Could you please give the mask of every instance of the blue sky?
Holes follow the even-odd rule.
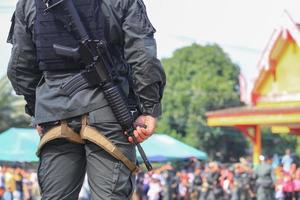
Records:
[[[227,54],[228,53],[232,60],[240,66],[250,85],[253,81],[257,73],[257,63],[260,55],[275,27],[280,25],[280,21],[284,11],[287,10],[296,21],[300,22],[300,0],[184,0],[144,0],[150,20],[157,30],[156,36],[158,47],[158,53],[159,57],[169,57],[175,49],[190,44],[194,42],[202,44],[216,43],[222,46]],[[1,24],[0,41],[0,76],[5,74],[11,46],[5,43],[10,23],[10,18],[17,0],[1,0],[0,5],[0,18]]]

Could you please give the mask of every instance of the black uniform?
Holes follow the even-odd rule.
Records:
[[[33,116],[36,124],[40,124],[44,127],[45,132],[64,120],[73,131],[79,133],[81,126],[81,116],[88,114],[88,124],[96,129],[112,141],[130,160],[135,161],[135,149],[127,140],[106,101],[100,88],[95,87],[82,90],[73,96],[66,96],[59,88],[72,77],[80,72],[81,68],[72,67],[77,63],[67,64],[60,60],[52,65],[52,70],[44,66],[42,61],[50,58],[50,63],[58,57],[51,58],[50,53],[42,56],[44,45],[40,37],[41,27],[36,24],[48,23],[42,21],[43,15],[39,14],[43,8],[39,6],[42,0],[19,0],[16,9],[10,34],[8,40],[13,46],[7,74],[17,94],[23,95],[27,103],[27,113]],[[97,2],[97,0],[86,1],[100,6],[94,10],[103,14],[105,38],[112,47],[113,62],[120,76],[118,82],[129,99],[134,95],[128,91],[133,90],[135,95],[134,99],[138,100],[141,114],[150,115],[157,117],[161,114],[161,100],[165,83],[165,75],[160,62],[156,57],[156,44],[153,36],[155,31],[148,18],[142,0],[104,0]],[[76,199],[82,183],[86,168],[90,179],[91,193],[92,199],[129,199],[134,185],[134,178],[130,171],[119,161],[90,141],[84,144],[74,143],[64,139],[55,139],[44,145],[40,152],[40,164],[38,173],[39,181],[43,195],[42,199]],[[91,11],[77,6],[82,13]],[[55,42],[62,42],[66,39],[56,37]],[[67,70],[61,67],[65,65],[73,69]],[[93,34],[97,33],[97,30],[90,30]]]

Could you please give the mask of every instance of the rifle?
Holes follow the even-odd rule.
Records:
[[[127,132],[128,136],[131,136],[145,164],[148,171],[152,170],[152,166],[148,160],[145,153],[133,133],[134,129],[134,119],[130,110],[129,109],[121,91],[114,83],[112,74],[113,64],[110,53],[108,50],[105,40],[95,40],[91,39],[87,32],[87,31],[83,24],[72,0],[60,0],[50,6],[46,0],[47,8],[43,11],[47,12],[51,9],[55,8],[66,14],[69,20],[68,24],[70,28],[79,38],[79,46],[76,48],[72,48],[65,46],[54,44],[53,47],[57,55],[68,57],[76,60],[81,59],[85,65],[85,71],[77,75],[73,78],[73,82],[68,82],[68,84],[63,86],[63,88],[67,94],[72,95],[87,85],[92,86],[100,86],[103,90],[104,96],[121,126],[123,130]],[[78,84],[78,88],[74,89],[73,83]]]

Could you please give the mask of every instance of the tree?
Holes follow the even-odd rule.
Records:
[[[262,138],[263,154],[266,155],[272,156],[272,155],[276,154],[279,156],[283,156],[285,153],[286,149],[290,149],[292,154],[296,159],[296,161],[299,166],[300,162],[300,159],[299,161],[300,155],[300,139],[298,135],[295,135],[291,133],[283,134],[278,134],[272,133],[271,129],[268,127],[264,127],[262,130]]]
[[[0,79],[0,132],[1,132],[10,127],[28,127],[29,121],[30,121],[29,117],[25,115],[24,110],[25,101],[24,101],[22,97],[17,97],[19,96],[14,95],[14,92],[7,78],[8,77],[4,77]]]
[[[230,143],[239,142],[239,150],[234,149],[236,157],[244,153],[246,143],[241,134],[233,129],[212,128],[207,126],[205,115],[207,111],[240,105],[238,89],[238,81],[239,69],[222,50],[218,45],[212,45],[202,46],[194,43],[193,45],[176,50],[171,58],[164,59],[162,60],[167,76],[167,84],[164,95],[163,102],[163,106],[164,112],[162,117],[159,122],[157,131],[169,134],[180,139],[189,144],[204,150],[210,154],[210,156],[214,156],[217,151],[221,152],[227,145],[219,139],[226,138],[231,135],[232,139]],[[233,154],[234,152],[228,152],[227,156]]]

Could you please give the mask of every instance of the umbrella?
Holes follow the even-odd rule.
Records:
[[[0,136],[0,161],[10,161],[27,162],[38,161],[38,157],[35,155],[39,141],[39,137],[35,129],[27,128],[10,128],[2,133]],[[149,160],[153,162],[161,162],[179,160],[183,160],[191,157],[195,157],[201,160],[206,160],[208,155],[204,152],[194,148],[175,139],[167,135],[161,134],[155,134],[141,144]],[[138,155],[138,159],[141,160],[139,153]]]
[[[197,158],[201,160],[207,160],[207,154],[204,152],[190,146],[171,137],[167,135],[161,134],[155,134],[141,144],[149,160],[149,161],[156,162],[162,162],[169,161],[182,160],[193,157]],[[137,159],[141,160],[141,158],[139,154]]]
[[[27,162],[38,161],[38,157],[35,154],[39,141],[39,137],[35,129],[25,128],[11,128],[7,130],[0,134],[0,160],[3,161],[10,161]]]

